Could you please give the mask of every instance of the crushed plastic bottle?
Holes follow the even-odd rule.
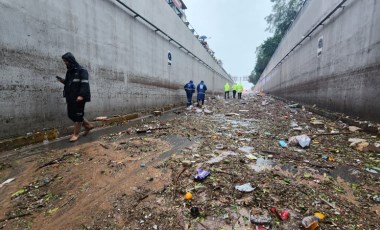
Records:
[[[252,224],[259,225],[270,225],[271,223],[271,217],[268,211],[264,210],[265,209],[252,208],[250,211],[250,221]]]
[[[316,216],[308,216],[304,218],[303,217],[302,223],[303,227],[307,230],[314,230],[318,228],[319,224],[319,218]]]
[[[48,136],[46,131],[45,130],[44,135],[43,145],[45,145],[49,144]]]

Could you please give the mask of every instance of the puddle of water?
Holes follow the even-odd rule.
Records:
[[[234,156],[238,155],[237,153],[230,151],[224,151],[226,152],[222,152],[220,155],[213,158],[207,161],[206,163],[211,164],[216,163],[221,161],[228,156]]]
[[[254,151],[254,147],[248,146],[244,146],[238,149],[238,150],[244,153],[249,154],[253,152]]]
[[[284,164],[286,165],[282,165],[281,168],[281,169],[289,172],[293,174],[295,174],[299,171],[298,170],[297,166],[290,164]]]
[[[337,166],[336,168],[331,171],[330,170],[330,175],[336,179],[339,177],[346,181],[350,183],[359,183],[361,180],[360,176],[360,172],[351,166]]]
[[[188,140],[189,139],[180,136],[176,136],[172,135],[171,136],[167,136],[164,140],[169,142],[169,143],[173,145],[173,146],[170,150],[163,153],[158,157],[158,160],[163,160],[169,157],[179,150],[186,147],[186,146],[190,146],[193,142]]]
[[[258,158],[255,164],[249,164],[248,166],[256,172],[260,172],[265,170],[269,170],[273,168],[276,164],[274,161],[263,158]]]

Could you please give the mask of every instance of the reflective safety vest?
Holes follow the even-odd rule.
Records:
[[[230,90],[230,86],[227,82],[224,86],[225,93],[226,92]]]
[[[238,93],[242,93],[243,91],[243,86],[240,82],[237,86],[237,91]]]

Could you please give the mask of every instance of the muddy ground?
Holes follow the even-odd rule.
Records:
[[[156,117],[148,121],[143,120],[132,127],[125,126],[125,131],[105,135],[94,141],[56,150],[37,148],[27,153],[25,149],[0,154],[0,229],[219,229],[303,229],[302,219],[320,212],[324,217],[313,226],[319,225],[319,229],[380,229],[380,170],[380,140],[378,135],[365,133],[338,120],[333,121],[309,112],[298,105],[290,105],[266,95],[257,95],[243,100],[231,99],[209,98],[202,109],[197,108],[176,110],[169,116]],[[302,148],[297,140],[290,137],[306,134],[310,139],[310,145]],[[202,180],[194,180],[198,168],[211,172]],[[252,188],[248,191],[242,191],[235,187],[249,183]],[[278,144],[281,139],[289,146],[283,148]],[[185,199],[185,193],[191,193],[192,199]],[[261,223],[256,222],[261,217]]]

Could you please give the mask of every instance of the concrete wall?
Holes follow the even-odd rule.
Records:
[[[292,100],[311,105],[315,104],[320,107],[375,121],[380,121],[380,23],[380,2],[376,0],[349,0],[344,3],[344,8],[339,9],[311,34],[311,37],[307,38],[278,65],[278,64],[304,36],[339,4],[342,0],[309,0],[300,13],[287,34],[283,39],[256,86],[254,90],[260,90]],[[323,46],[321,55],[317,56],[318,40],[323,37]]]
[[[90,78],[90,85],[92,93],[92,102],[86,104],[86,117],[109,116],[139,111],[145,109],[173,104],[184,104],[186,100],[183,85],[191,79],[196,83],[204,80],[209,89],[209,94],[221,92],[226,81],[232,82],[228,75],[205,50],[189,30],[164,0],[135,0],[121,1],[173,38],[209,66],[203,64],[148,25],[139,18],[134,18],[132,13],[115,0],[73,0],[57,1],[35,0],[31,1],[19,0],[0,0],[0,71],[0,137],[23,134],[35,130],[65,126],[71,123],[66,114],[66,105],[62,93],[62,85],[55,80],[56,75],[64,77],[66,70],[60,56],[69,51],[73,53],[80,64],[89,70]],[[172,66],[167,66],[167,54],[169,50],[173,55]]]

